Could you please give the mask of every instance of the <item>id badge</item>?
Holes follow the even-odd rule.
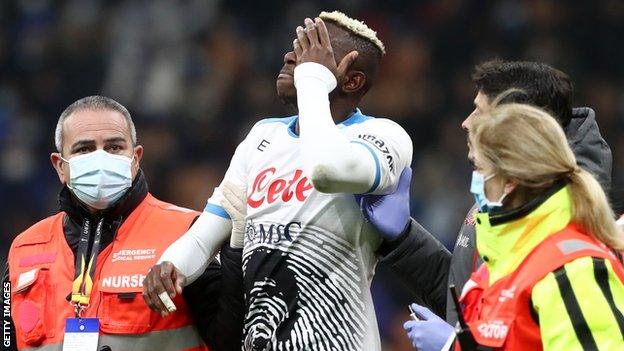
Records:
[[[97,351],[99,332],[99,318],[68,318],[66,321],[65,331],[62,351]]]

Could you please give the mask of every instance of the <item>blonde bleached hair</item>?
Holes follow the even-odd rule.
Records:
[[[624,236],[615,223],[615,217],[604,192],[597,180],[589,173],[578,166],[574,154],[569,146],[563,130],[554,118],[546,112],[530,105],[514,103],[508,104],[499,104],[500,101],[515,91],[506,91],[493,102],[491,111],[475,120],[470,129],[470,144],[481,157],[494,168],[495,173],[520,186],[516,191],[545,191],[558,180],[566,180],[572,199],[572,222],[580,225],[590,234],[600,241],[617,250],[624,250]]]
[[[356,20],[339,11],[334,11],[330,12],[322,11],[319,16],[322,20],[331,22],[343,28],[349,32],[371,43],[380,51],[383,56],[386,53],[384,43],[377,37],[377,33],[366,25],[363,21]]]

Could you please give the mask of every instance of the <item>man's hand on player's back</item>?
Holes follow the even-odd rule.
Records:
[[[305,28],[300,26],[296,28],[297,38],[293,43],[294,49],[297,59],[297,65],[307,62],[314,62],[322,65],[328,68],[335,76],[339,84],[341,83],[350,66],[356,59],[358,55],[358,51],[352,51],[348,54],[338,63],[336,61],[326,25],[319,17],[313,21],[306,17],[305,22]]]

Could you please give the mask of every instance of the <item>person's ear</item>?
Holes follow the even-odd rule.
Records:
[[[516,188],[518,184],[513,182],[507,181],[504,186],[504,193],[508,195],[512,193]]]
[[[138,145],[134,147],[134,152],[133,156],[132,169],[131,169],[133,180],[140,167],[140,161],[141,161],[144,149],[143,149],[142,145]]]
[[[66,184],[69,177],[69,172],[68,168],[65,168],[64,162],[61,157],[61,154],[57,152],[50,154],[50,158],[52,165],[56,171],[60,181],[62,184]]]
[[[365,86],[366,82],[366,75],[360,71],[353,70],[346,73],[341,88],[344,93],[351,94],[359,91]]]

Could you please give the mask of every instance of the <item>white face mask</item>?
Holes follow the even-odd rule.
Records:
[[[73,157],[69,160],[61,159],[69,164],[70,172],[70,180],[68,186],[77,198],[87,205],[100,210],[108,208],[125,194],[132,184],[131,164],[133,159],[124,156],[111,154],[101,149],[90,153]]]
[[[486,177],[477,171],[473,171],[470,192],[474,195],[475,201],[479,208],[480,212],[489,212],[493,210],[498,209],[504,207],[502,202],[508,194],[504,193],[503,194],[498,201],[493,202],[488,199],[485,194],[485,183],[490,179],[494,178],[495,174],[492,174]]]

